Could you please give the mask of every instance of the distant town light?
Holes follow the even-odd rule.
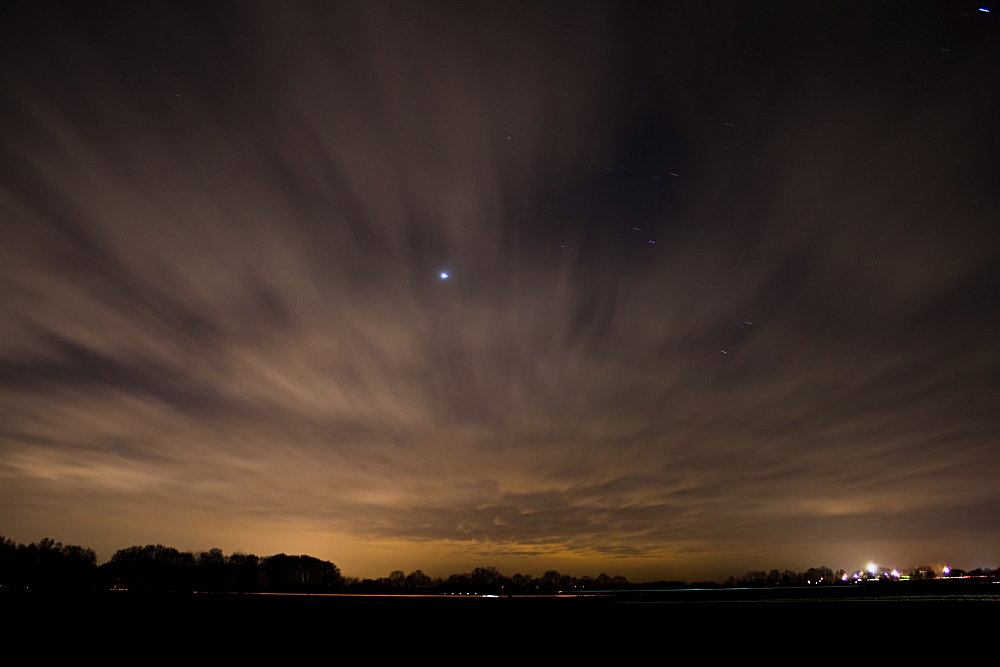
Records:
[[[873,575],[876,574],[877,570],[877,565],[874,563],[870,563],[867,568],[869,573]]]

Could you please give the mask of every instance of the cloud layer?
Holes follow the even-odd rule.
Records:
[[[390,567],[460,570],[487,561],[511,570],[608,569],[649,577],[720,576],[726,567],[854,566],[860,560],[966,559],[972,565],[997,565],[998,390],[996,197],[981,170],[988,101],[974,81],[984,61],[974,50],[944,64],[902,39],[842,62],[866,36],[832,30],[833,47],[791,44],[803,64],[786,63],[764,43],[785,28],[779,20],[758,40],[743,37],[754,16],[732,16],[717,24],[694,8],[648,20],[593,5],[573,17],[501,9],[466,15],[413,8],[388,15],[361,8],[291,12],[240,5],[231,14],[191,15],[155,10],[98,19],[66,14],[48,18],[41,38],[10,35],[4,75],[3,180],[0,189],[0,501],[4,531],[24,541],[45,535],[95,546],[103,557],[133,542],[170,542],[178,547],[307,552],[336,561],[348,574],[381,575]],[[903,62],[929,83],[891,76]]]

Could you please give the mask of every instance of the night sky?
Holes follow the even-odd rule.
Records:
[[[634,580],[718,578],[752,569],[942,564],[1000,566],[1000,97],[1000,15],[967,3],[707,2],[638,4],[290,3],[6,3],[0,35],[0,534],[25,542],[47,537],[94,547],[101,562],[131,544],[161,543],[187,550],[305,553],[334,561],[349,576],[378,576],[420,568],[435,577],[492,564],[505,573],[623,574]]]

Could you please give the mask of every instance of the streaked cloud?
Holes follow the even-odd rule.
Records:
[[[93,22],[63,16],[37,44],[22,35],[3,48],[26,54],[4,72],[5,135],[0,199],[0,529],[23,541],[47,535],[96,547],[101,558],[132,542],[173,540],[176,547],[267,551],[307,549],[357,575],[382,575],[382,566],[464,569],[485,562],[539,573],[553,562],[675,578],[720,575],[722,566],[854,566],[848,542],[900,559],[935,558],[946,541],[957,557],[983,558],[998,545],[997,370],[993,290],[1000,282],[995,197],[962,178],[980,156],[961,126],[981,122],[980,109],[929,91],[902,112],[888,92],[821,90],[776,64],[747,76],[789,76],[792,93],[764,119],[765,90],[729,105],[721,79],[706,100],[698,99],[699,63],[675,62],[661,91],[643,92],[655,61],[631,75],[613,11],[589,7],[574,18],[499,10],[495,16],[332,9],[310,16],[249,5],[215,22],[165,10],[132,17],[153,33],[102,41]],[[758,128],[729,164],[705,117],[726,113]],[[636,153],[643,137],[659,144],[648,160],[680,162],[678,182],[651,179]],[[652,119],[656,99],[672,105],[644,131],[627,126],[641,113]]]

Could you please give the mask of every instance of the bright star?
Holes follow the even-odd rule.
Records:
[[[445,272],[440,273],[440,277],[443,281],[444,280],[448,279],[449,275]]]

